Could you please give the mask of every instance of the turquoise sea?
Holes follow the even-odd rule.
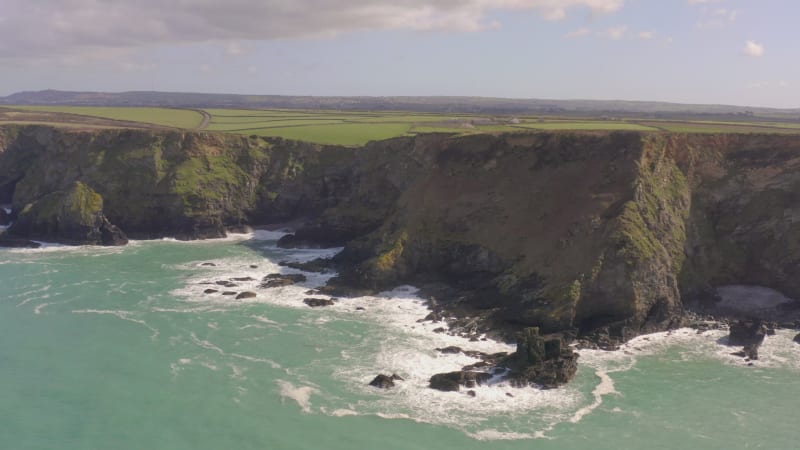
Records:
[[[278,261],[309,259],[336,251],[277,250],[276,233],[260,232],[221,240],[185,243],[173,241],[140,241],[123,248],[45,246],[36,250],[0,249],[0,449],[407,449],[800,449],[800,430],[796,416],[800,403],[800,345],[793,344],[791,330],[768,337],[754,366],[748,366],[721,343],[725,332],[682,330],[637,338],[618,352],[582,351],[578,378],[567,387],[546,391],[508,388],[501,383],[477,389],[477,397],[426,389],[431,374],[456,369],[473,360],[463,355],[441,355],[433,349],[448,345],[487,351],[504,351],[514,347],[493,341],[471,342],[431,331],[442,325],[416,322],[428,313],[412,287],[402,287],[380,296],[341,300],[333,307],[311,309],[302,302],[307,290],[325,282],[325,276],[310,274],[307,283],[259,291],[256,298],[238,300],[204,292],[209,282],[249,277],[258,280],[272,272],[285,271]],[[395,389],[382,392],[366,384],[379,372],[404,376]],[[240,281],[234,291],[253,290],[258,281]]]

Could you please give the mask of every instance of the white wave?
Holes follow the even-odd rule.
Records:
[[[467,433],[467,435],[477,440],[514,440],[533,439],[537,437],[535,434],[533,434],[505,431],[501,431],[494,429],[487,429],[472,433]]]
[[[257,229],[252,234],[252,239],[266,241],[276,241],[290,233],[286,230],[274,230],[276,231]]]
[[[54,303],[44,303],[37,305],[34,309],[34,313],[37,315],[41,314],[41,312],[44,308],[53,304]]]
[[[594,389],[592,393],[594,400],[590,405],[583,407],[576,411],[570,419],[570,422],[577,423],[583,419],[587,415],[593,411],[603,403],[603,396],[611,394],[618,394],[615,388],[614,382],[607,372],[599,370],[595,373],[601,380],[599,384]]]
[[[321,407],[321,411],[333,417],[340,417],[357,416],[360,414],[354,410],[342,408],[329,412],[325,409]]]
[[[290,399],[296,402],[304,413],[312,413],[311,395],[319,393],[319,390],[310,386],[302,386],[298,387],[287,381],[283,380],[275,380],[280,389],[280,396],[285,399]]]
[[[83,310],[73,310],[72,313],[77,314],[87,314],[110,315],[126,321],[138,324],[148,329],[152,332],[151,339],[156,339],[159,334],[158,330],[148,324],[143,320],[130,317],[134,313],[130,311],[116,310],[81,309]]]
[[[278,325],[278,322],[276,322],[263,315],[251,315],[250,317],[261,323],[264,323],[274,325]]]
[[[274,369],[280,369],[283,367],[275,361],[268,359],[255,357],[241,354],[234,353],[230,356],[237,358],[245,360],[252,362],[264,363],[270,365]]]
[[[205,349],[214,351],[220,354],[220,355],[224,355],[225,353],[222,349],[213,344],[207,340],[200,339],[194,332],[190,332],[190,337],[193,343],[200,347]]]
[[[15,306],[20,307],[25,305],[30,302],[44,298],[49,294],[45,294],[51,289],[52,285],[48,284],[35,289],[30,290],[8,297],[9,299],[18,298],[25,298]],[[34,295],[42,293],[45,293],[41,295]]]

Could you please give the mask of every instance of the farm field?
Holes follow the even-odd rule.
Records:
[[[133,122],[177,128],[191,129],[200,126],[203,121],[203,115],[198,111],[186,109],[156,108],[122,107],[94,107],[72,106],[14,106],[13,109],[23,111],[75,115],[120,121]]]
[[[737,122],[664,120],[631,118],[610,120],[548,116],[504,116],[383,111],[291,110],[283,109],[271,109],[255,110],[214,108],[201,110],[160,108],[107,107],[18,106],[0,107],[0,123],[35,123],[67,126],[74,128],[142,127],[165,127],[237,134],[281,137],[318,143],[351,146],[362,145],[370,141],[415,134],[437,132],[461,135],[487,133],[584,130],[589,131],[615,130],[694,133],[800,133],[800,124],[784,122]]]

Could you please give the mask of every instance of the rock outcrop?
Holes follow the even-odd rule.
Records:
[[[50,193],[31,203],[26,204],[20,211],[15,221],[9,230],[10,234],[33,239],[53,240],[68,243],[116,246],[127,244],[128,240],[125,234],[117,227],[109,222],[103,211],[103,200],[101,196],[82,182],[74,182],[65,190]]]
[[[383,374],[378,374],[368,385],[378,388],[383,389],[389,389],[395,387],[395,381],[403,381],[403,378],[395,374],[393,374],[390,376]]]

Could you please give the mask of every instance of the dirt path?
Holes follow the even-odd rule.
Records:
[[[212,116],[207,112],[203,110],[194,110],[199,113],[203,116],[203,119],[201,123],[197,128],[199,130],[203,130],[207,128],[210,123]]]

